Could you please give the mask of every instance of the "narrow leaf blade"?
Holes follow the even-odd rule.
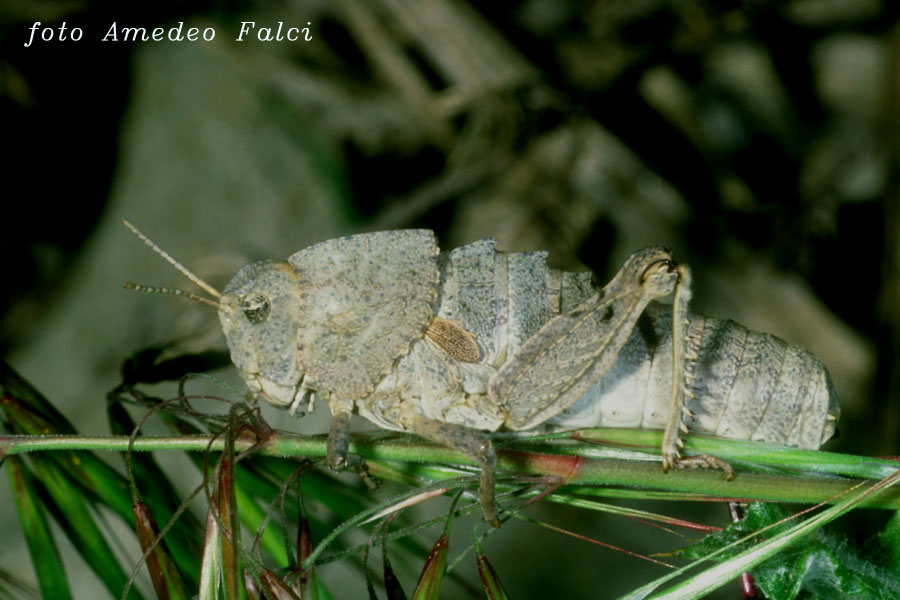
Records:
[[[18,457],[11,456],[5,461],[9,473],[16,506],[37,577],[42,597],[47,598],[57,598],[64,600],[72,598],[62,561],[49,527],[40,498],[34,486],[34,480]]]

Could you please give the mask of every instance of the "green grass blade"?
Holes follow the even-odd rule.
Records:
[[[222,586],[222,549],[223,537],[220,529],[212,513],[214,507],[210,507],[207,518],[204,549],[201,564],[199,595],[199,600],[217,600]]]
[[[182,501],[172,482],[150,453],[131,454],[130,459],[130,474],[136,487],[140,492],[141,500],[158,523],[167,524],[179,508]],[[165,536],[167,545],[188,589],[197,588],[202,546],[200,542],[202,526],[190,512],[184,511],[179,517],[167,530]],[[111,430],[120,435],[130,435],[136,425],[120,403],[112,401],[107,408]]]
[[[188,598],[180,575],[164,540],[157,541],[159,530],[146,506],[138,500],[135,504],[134,510],[135,526],[141,546],[145,553],[149,552],[146,559],[146,565],[148,570],[158,598],[180,600]]]
[[[427,558],[419,579],[417,586],[413,594],[413,600],[437,600],[446,567],[449,545],[449,536],[446,530],[437,540]]]
[[[34,478],[27,470],[20,459],[9,456],[5,462],[9,473],[16,506],[34,567],[42,597],[63,600],[72,598],[63,564],[48,524],[39,495],[34,485]]]
[[[477,563],[477,567],[485,595],[488,600],[507,600],[508,597],[498,576],[481,547],[477,533],[477,530],[473,529],[473,542]]]
[[[35,457],[31,460],[35,472],[51,498],[56,508],[54,516],[85,561],[112,594],[117,597],[125,587],[129,578],[112,549],[107,542],[95,518],[95,513],[91,511],[79,490],[65,475],[54,462]],[[130,598],[140,598],[138,591],[131,591]]]

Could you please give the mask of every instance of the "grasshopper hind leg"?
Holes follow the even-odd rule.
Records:
[[[733,480],[735,470],[725,461],[717,457],[704,454],[685,457],[680,456],[683,446],[682,433],[688,433],[688,428],[683,419],[690,414],[685,403],[687,396],[694,397],[691,389],[693,369],[697,356],[697,349],[691,342],[686,330],[689,324],[687,307],[691,297],[691,272],[685,265],[678,265],[676,269],[678,273],[678,284],[675,291],[672,312],[672,358],[672,365],[671,400],[662,445],[662,464],[664,472],[671,468],[714,468],[724,471],[726,480]]]

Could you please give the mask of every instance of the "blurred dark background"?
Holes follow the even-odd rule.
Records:
[[[0,352],[88,432],[99,431],[103,392],[113,387],[122,358],[142,346],[177,338],[187,347],[224,347],[214,314],[194,306],[120,291],[120,281],[189,287],[118,224],[129,217],[179,259],[220,288],[245,261],[265,257],[282,258],[316,241],[352,232],[411,227],[434,228],[445,248],[492,236],[504,250],[548,249],[554,267],[594,270],[605,282],[634,248],[665,244],[695,271],[694,310],[730,318],[812,349],[830,368],[842,402],[840,437],[828,449],[872,455],[900,455],[900,372],[900,207],[897,200],[900,147],[900,3],[874,0],[710,1],[619,0],[468,3],[442,0],[300,1],[295,2],[119,3],[69,1],[0,3],[0,115],[5,146],[0,252],[4,258]],[[111,27],[171,27],[215,28],[214,42],[125,42],[101,41]],[[309,28],[310,42],[235,42],[242,21]],[[82,40],[26,42],[35,21],[58,36],[60,23],[83,29]],[[579,548],[589,562],[604,561],[590,549]]]

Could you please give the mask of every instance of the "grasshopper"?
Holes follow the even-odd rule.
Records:
[[[135,290],[180,294],[216,307],[232,359],[249,388],[249,395],[301,416],[312,410],[316,397],[325,397],[332,414],[326,460],[331,469],[365,468],[361,460],[349,454],[349,423],[354,412],[384,429],[413,433],[463,452],[481,464],[480,495],[485,520],[499,527],[499,516],[494,496],[496,456],[489,434],[502,428],[515,431],[545,426],[563,427],[620,426],[663,428],[662,468],[689,466],[731,467],[712,456],[681,457],[682,437],[689,429],[725,436],[817,448],[832,435],[840,407],[826,367],[807,350],[731,322],[689,314],[690,271],[662,247],[636,251],[604,288],[593,286],[590,273],[569,273],[547,267],[546,252],[506,253],[495,250],[496,240],[482,240],[441,254],[431,230],[400,230],[353,235],[317,243],[282,261],[258,261],[241,268],[221,293],[179,264],[126,220],[131,231],[217,300],[180,291],[125,283]],[[673,293],[671,309],[655,301]]]

